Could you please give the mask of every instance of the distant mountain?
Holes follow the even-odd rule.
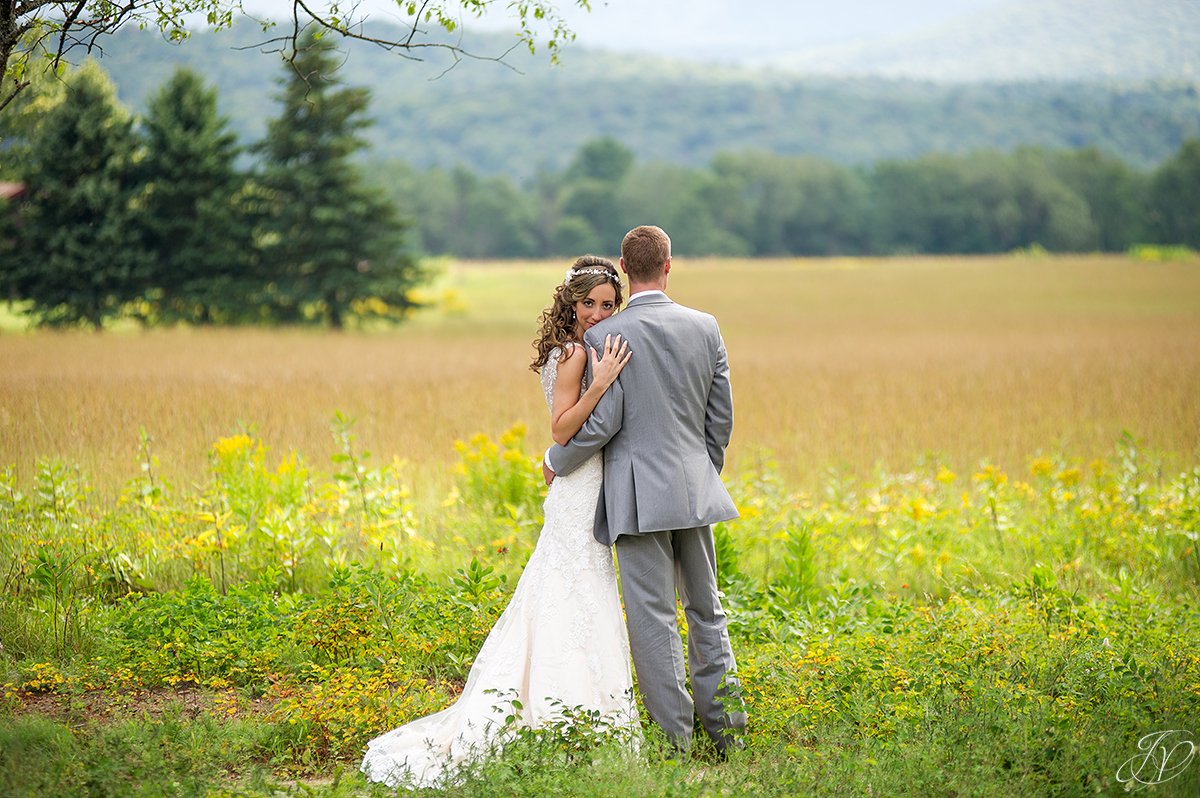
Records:
[[[772,65],[806,73],[844,76],[863,75],[948,81],[1025,81],[1030,80],[1107,81],[1160,80],[1200,81],[1200,2],[1196,0],[1012,0],[997,7],[985,9],[927,30],[890,38],[875,38],[851,44],[807,50],[773,58]]]
[[[403,159],[419,166],[464,164],[474,171],[528,177],[541,168],[560,169],[586,140],[610,134],[627,144],[640,159],[700,166],[722,151],[754,149],[815,156],[848,164],[909,157],[932,151],[954,152],[1033,145],[1057,148],[1096,146],[1145,167],[1174,152],[1188,137],[1200,137],[1200,92],[1193,83],[1110,82],[970,84],[870,78],[801,77],[780,71],[703,65],[568,47],[560,68],[515,51],[506,65],[467,60],[442,75],[449,62],[435,52],[428,62],[413,62],[371,46],[349,46],[340,76],[348,84],[370,87],[375,125],[366,132],[374,150],[369,157]],[[123,30],[107,44],[101,65],[112,75],[122,99],[139,111],[177,65],[189,66],[219,88],[220,106],[246,144],[260,137],[277,108],[272,98],[284,68],[280,58],[254,47],[268,37],[251,25],[230,31],[198,33],[183,45],[170,44],[154,31]],[[475,36],[472,47],[484,53],[503,52],[512,39]]]
[[[554,3],[576,35],[574,46],[592,50],[651,55],[689,62],[760,65],[768,58],[812,47],[857,40],[867,41],[920,31],[1009,0],[839,0],[835,2],[798,2],[794,0],[689,0],[592,1],[586,10],[569,0]],[[513,28],[513,18],[500,3],[493,3],[489,12],[477,18],[469,14],[461,14],[459,31],[468,43],[480,32],[505,32]],[[342,9],[371,24],[403,20],[396,0],[356,0]],[[277,19],[291,17],[291,0],[242,0],[244,9]]]

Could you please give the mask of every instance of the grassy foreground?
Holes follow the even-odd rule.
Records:
[[[721,764],[703,750],[684,763],[663,760],[652,735],[638,756],[588,725],[524,734],[501,758],[465,771],[446,795],[1119,795],[1134,787],[1156,795],[1196,795],[1200,787],[1195,751],[1200,714],[1200,318],[1195,264],[1143,264],[1121,259],[995,259],[964,261],[682,263],[672,293],[721,315],[733,361],[739,420],[728,481],[743,518],[717,528],[721,577],[751,720],[746,751]],[[329,336],[293,332],[205,331],[0,337],[0,640],[0,796],[383,795],[355,772],[366,739],[452,702],[538,536],[544,492],[536,470],[544,408],[532,374],[521,372],[531,319],[560,269],[543,264],[491,264],[448,269],[438,308],[400,332]]]
[[[463,773],[456,795],[608,795],[1119,794],[1133,772],[1179,772],[1157,794],[1195,795],[1200,767],[1189,767],[1200,702],[1200,552],[1200,467],[1168,478],[1126,439],[1109,459],[1083,463],[1038,456],[1017,476],[990,465],[962,476],[934,462],[867,481],[830,481],[819,497],[789,491],[774,469],[746,473],[732,485],[744,518],[717,528],[722,582],[752,721],[745,751],[722,765],[700,753],[689,763],[662,762],[652,739],[639,757],[587,725],[527,734],[501,758]],[[147,475],[129,483],[115,504],[99,501],[68,470],[45,466],[27,492],[10,475],[0,487],[6,571],[1,601],[0,792],[6,795],[378,795],[353,771],[367,738],[451,702],[535,539],[543,490],[520,430],[459,445],[451,492],[437,515],[416,515],[396,465],[373,466],[357,449],[348,428],[337,426],[344,448],[330,471],[316,471],[295,456],[275,457],[249,436],[222,438],[212,448],[208,478],[195,488],[173,491]],[[1180,736],[1161,765],[1137,747],[1140,739],[1163,731]]]

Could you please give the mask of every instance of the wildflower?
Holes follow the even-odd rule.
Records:
[[[522,443],[526,435],[526,425],[518,423],[501,435],[500,440],[500,445],[507,449],[520,449]]]
[[[1076,485],[1081,481],[1082,473],[1079,468],[1072,467],[1061,470],[1055,477],[1058,482],[1065,486],[1072,486]]]
[[[510,463],[523,464],[529,460],[520,450],[514,449],[505,449],[502,456],[503,460]]]
[[[1038,495],[1036,490],[1032,486],[1025,482],[1021,481],[1016,481],[1013,486],[1015,490],[1023,494],[1027,501],[1033,501]]]
[[[1038,477],[1047,476],[1053,471],[1054,463],[1050,458],[1043,456],[1032,460],[1029,467],[1031,476]]]
[[[226,459],[240,454],[250,449],[254,444],[253,439],[243,433],[229,437],[219,439],[213,446],[213,450],[220,459]]]
[[[998,486],[1007,483],[1008,479],[1007,475],[1002,471],[993,465],[989,464],[973,475],[973,480],[978,483],[986,482],[993,486]]]
[[[909,515],[916,521],[920,521],[935,514],[937,508],[923,497],[919,497],[910,503],[909,508]]]
[[[739,517],[744,521],[758,517],[762,514],[759,505],[739,502],[735,505],[739,513]]]

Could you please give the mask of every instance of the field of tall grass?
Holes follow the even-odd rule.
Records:
[[[1200,272],[1195,262],[1146,263],[1121,257],[1022,258],[963,259],[680,261],[672,273],[671,292],[680,301],[712,312],[721,320],[730,355],[737,414],[729,464],[735,470],[770,453],[797,485],[816,486],[830,467],[865,476],[878,465],[904,469],[926,452],[964,469],[984,459],[1014,467],[1035,453],[1062,452],[1085,458],[1104,455],[1126,430],[1177,465],[1194,460],[1200,448]],[[425,292],[432,306],[399,330],[332,335],[313,331],[221,330],[35,334],[0,334],[0,453],[26,477],[38,458],[59,458],[82,468],[98,487],[112,489],[138,472],[138,429],[146,429],[166,477],[187,483],[205,468],[207,447],[218,437],[247,429],[279,451],[296,450],[321,463],[336,449],[327,427],[335,411],[356,419],[361,444],[381,457],[407,460],[435,485],[454,455],[453,442],[478,432],[494,436],[520,422],[535,449],[547,441],[544,403],[534,374],[526,369],[535,321],[565,267],[560,263],[446,263],[437,285]]]
[[[685,760],[661,756],[653,734],[638,754],[585,723],[524,732],[499,758],[465,768],[442,795],[1115,795],[1142,789],[1157,795],[1197,795],[1200,784],[1200,434],[1200,262],[1007,256],[995,258],[790,261],[679,261],[670,293],[721,318],[730,355],[737,415],[726,478],[743,517],[716,529],[720,576],[751,722],[744,751],[721,763],[702,748]],[[289,330],[110,330],[102,334],[21,332],[16,317],[0,318],[0,720],[0,796],[386,795],[354,773],[366,739],[451,702],[537,540],[545,491],[536,463],[546,440],[544,399],[528,364],[532,324],[566,264],[446,263],[425,309],[401,329],[332,334]]]

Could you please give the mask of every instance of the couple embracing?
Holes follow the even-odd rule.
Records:
[[[561,718],[564,709],[598,713],[612,726],[638,736],[639,722],[633,695],[630,653],[648,714],[676,750],[688,750],[696,716],[722,756],[735,745],[746,714],[727,708],[738,681],[718,591],[712,524],[738,516],[719,475],[732,430],[732,404],[725,348],[714,317],[673,303],[665,294],[671,265],[670,240],[660,227],[642,226],[629,231],[621,245],[621,265],[629,280],[630,299],[623,313],[620,276],[611,262],[589,255],[576,261],[543,317],[535,361],[550,408],[553,445],[542,466],[549,486],[542,532],[509,603],[476,657],[461,696],[450,708],[389,731],[371,741],[361,767],[370,779],[398,786],[442,785],[457,765],[502,745],[503,718],[515,711],[519,725],[537,727]],[[686,612],[691,693],[687,689],[682,642],[676,619],[676,593]],[[611,548],[619,560],[624,623]]]

